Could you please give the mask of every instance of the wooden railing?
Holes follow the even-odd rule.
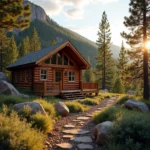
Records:
[[[94,89],[98,91],[98,87],[99,89],[98,84],[99,83],[94,83],[88,82],[90,83],[86,82],[88,83],[80,82],[80,88],[81,90],[85,89],[89,89],[93,90]]]

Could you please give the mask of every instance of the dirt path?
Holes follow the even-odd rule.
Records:
[[[91,130],[96,124],[95,125],[92,121],[92,114],[98,112],[96,111],[100,111],[105,108],[113,105],[115,101],[116,97],[112,97],[114,98],[106,99],[102,100],[99,105],[94,106],[87,112],[80,113],[76,114],[70,114],[70,116],[62,118],[63,119],[58,120],[55,124],[54,130],[49,134],[49,138],[47,141],[47,150],[61,150],[65,149],[74,150],[91,150],[89,149],[98,150],[105,150],[105,147],[101,146],[98,145],[94,143],[91,138]]]

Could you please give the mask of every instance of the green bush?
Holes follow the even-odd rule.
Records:
[[[118,97],[118,98],[115,103],[118,104],[122,105],[120,104],[122,104],[129,99],[135,99],[135,96],[131,95],[125,95]]]
[[[83,105],[78,102],[65,102],[66,106],[68,107],[70,112],[73,113],[83,112],[88,110],[88,108],[87,107]]]
[[[79,103],[87,105],[98,105],[100,101],[101,100],[95,99],[88,99],[80,101],[79,102]]]
[[[112,129],[111,130],[111,134],[109,138],[109,142],[114,144],[117,145],[118,143],[121,144],[124,149],[129,150],[148,150],[150,146],[150,125],[150,116],[149,114],[145,114],[138,112],[133,112],[131,113],[127,112],[120,115],[120,116],[115,123]]]
[[[56,116],[56,112],[54,107],[53,104],[50,103],[42,99],[36,99],[35,101],[40,103],[43,107],[47,113],[47,114],[53,118]]]
[[[18,96],[6,95],[0,95],[0,106],[4,105],[2,104],[9,106],[9,105],[13,105],[19,103],[21,103],[26,102],[31,100],[23,98],[22,98]]]
[[[36,128],[40,130],[41,131],[46,132],[44,133],[51,131],[53,128],[53,122],[51,118],[47,116],[42,115],[41,113],[37,113],[37,114],[31,116],[31,123],[33,128]]]
[[[146,104],[149,108],[150,110],[150,101],[148,100],[142,99],[140,99],[138,100]]]
[[[99,123],[106,121],[112,121],[116,120],[118,116],[119,116],[122,111],[126,111],[122,108],[118,107],[110,107],[105,109],[104,109],[101,111],[95,114],[94,113],[93,120],[94,122]]]
[[[46,138],[46,136],[37,130],[30,127],[32,126],[24,121],[20,121],[20,119],[16,113],[14,112],[11,113],[10,116],[7,116],[5,112],[4,113],[0,113],[0,149],[3,150],[40,150],[44,148],[44,142]]]

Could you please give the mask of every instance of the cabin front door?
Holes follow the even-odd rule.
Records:
[[[55,72],[55,76],[56,88],[60,90],[63,90],[63,71],[58,71],[56,70]]]

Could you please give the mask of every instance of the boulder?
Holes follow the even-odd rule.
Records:
[[[134,90],[129,90],[128,89],[127,94],[131,95],[135,95],[136,93],[136,91]]]
[[[139,101],[128,99],[130,100],[128,100],[125,102],[123,107],[124,107],[128,109],[137,110],[145,113],[150,111],[148,107],[145,103]]]
[[[92,131],[92,137],[95,141],[98,145],[99,144],[103,145],[107,142],[108,136],[110,133],[110,129],[113,125],[113,122],[109,121],[104,121],[106,122],[103,122],[95,126]]]
[[[25,102],[23,103],[15,104],[13,107],[14,110],[18,112],[23,110],[25,106],[29,106],[31,109],[31,114],[37,114],[35,113],[39,112],[44,115],[48,115],[47,114],[43,107],[40,103],[36,102]]]
[[[11,84],[6,81],[2,80],[0,80],[0,94],[5,94],[19,96],[23,98],[29,98],[29,96],[24,94],[19,93],[19,91]]]
[[[0,81],[3,80],[8,82],[8,79],[6,75],[2,72],[0,72]]]
[[[20,94],[15,87],[11,84],[3,80],[0,80],[0,94],[6,94],[11,95],[15,95],[19,96]]]
[[[56,102],[58,103],[54,103],[56,104],[54,105],[57,112],[59,113],[63,116],[68,116],[69,114],[69,108],[62,102]]]
[[[103,93],[107,93],[110,92],[106,89],[103,89],[101,90],[99,91]]]

